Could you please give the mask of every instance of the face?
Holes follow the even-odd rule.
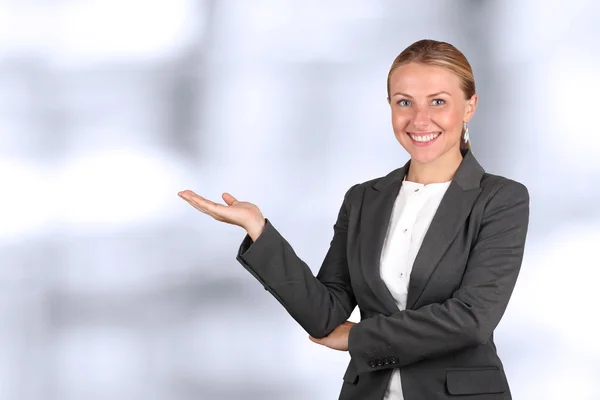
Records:
[[[459,78],[451,71],[442,67],[411,63],[395,68],[390,77],[390,104],[394,134],[399,142],[411,156],[412,163],[428,164],[444,157],[459,155],[463,124],[470,121],[476,108],[477,100],[477,94],[470,99],[466,99],[461,87]]]

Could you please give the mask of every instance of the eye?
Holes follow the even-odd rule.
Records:
[[[434,99],[433,101],[433,105],[441,105],[445,104],[445,100],[441,99]]]
[[[401,99],[397,101],[397,104],[403,107],[405,107],[409,105],[410,101],[406,99]]]

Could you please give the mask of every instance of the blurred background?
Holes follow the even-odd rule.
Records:
[[[0,0],[0,400],[50,400],[337,399],[349,355],[314,345],[278,303],[234,259],[245,232],[201,214],[176,196],[181,189],[191,189],[216,201],[224,191],[257,204],[316,273],[327,250],[342,197],[352,184],[381,176],[404,164],[409,158],[393,137],[385,91],[387,72],[395,56],[414,41],[425,38],[448,41],[464,52],[474,68],[480,102],[470,129],[475,155],[488,171],[525,182],[531,193],[531,226],[521,277],[495,337],[516,400],[600,400],[600,343],[597,338],[600,225],[600,136],[594,129],[600,80],[600,3],[590,0],[473,1],[311,0]]]

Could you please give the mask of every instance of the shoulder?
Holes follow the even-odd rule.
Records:
[[[346,196],[355,196],[359,193],[364,193],[368,189],[374,188],[380,184],[394,179],[400,172],[401,168],[399,168],[390,172],[386,175],[353,184],[346,192]]]
[[[386,185],[387,185],[401,178],[403,168],[399,168],[390,172],[386,175],[381,176],[353,184],[346,192],[344,196],[344,201],[348,206],[351,204],[360,204],[362,201],[366,192],[370,190],[379,190]]]
[[[486,173],[482,176],[480,187],[481,191],[471,213],[471,217],[477,227],[478,241],[499,237],[524,239],[528,229],[530,209],[528,188],[522,183],[506,177]]]
[[[488,173],[484,173],[481,178],[479,187],[481,191],[478,202],[486,204],[491,203],[494,205],[500,203],[512,204],[525,202],[529,204],[529,192],[526,186],[522,183],[518,181],[504,176]],[[381,184],[393,180],[397,177],[401,168],[389,172],[389,174],[354,184],[347,190],[344,196],[344,200],[347,205],[360,203],[366,191],[372,189]]]
[[[505,205],[520,204],[524,203],[529,205],[529,192],[526,186],[522,183],[516,180],[500,175],[484,172],[479,183],[480,194],[477,202],[484,205],[485,208]],[[360,204],[366,191],[389,184],[391,182],[396,181],[403,172],[403,168],[399,168],[390,172],[386,175],[353,184],[346,192],[344,196],[344,202],[348,207],[352,204]]]
[[[524,184],[516,180],[502,176],[485,173],[482,177],[480,187],[481,191],[478,198],[472,210],[472,215],[479,223],[481,227],[488,226],[488,233],[497,231],[501,232],[512,231],[513,228],[519,231],[526,232],[528,224],[530,210],[528,189]]]
[[[522,182],[499,175],[484,173],[480,184],[481,192],[480,199],[485,201],[487,203],[505,203],[512,204],[522,202],[529,202],[529,192],[526,186]]]

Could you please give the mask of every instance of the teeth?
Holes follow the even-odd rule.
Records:
[[[413,140],[417,141],[418,142],[427,142],[431,141],[439,136],[439,133],[434,133],[436,134],[432,134],[421,136],[417,136],[410,134],[409,134]]]

